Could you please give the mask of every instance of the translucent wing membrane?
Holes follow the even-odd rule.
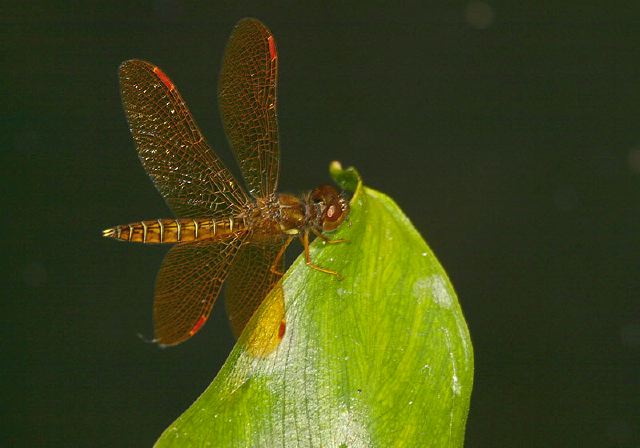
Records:
[[[225,130],[251,194],[255,197],[265,197],[274,192],[277,186],[279,163],[278,128],[276,109],[276,91],[278,59],[274,38],[267,27],[255,19],[244,19],[238,23],[231,36],[226,48],[218,88],[219,105]]]
[[[256,231],[245,220],[262,202],[270,203],[278,183],[279,161],[278,130],[276,103],[278,59],[275,41],[270,31],[256,19],[243,19],[235,28],[226,47],[218,88],[218,95],[223,125],[251,195],[268,201],[253,201],[208,145],[174,84],[162,70],[146,61],[132,60],[123,63],[119,71],[122,100],[140,160],[159,191],[179,219],[150,221],[110,229],[105,235],[133,241],[131,236],[136,228],[142,242],[178,242],[166,255],[157,278],[154,307],[155,341],[162,345],[175,345],[193,336],[206,322],[223,283],[228,277],[227,308],[234,334],[239,335],[280,276],[272,270],[283,271],[283,261],[273,265],[287,236],[276,231],[271,235],[267,229],[278,229],[268,218],[258,243],[250,236]],[[279,341],[284,331],[284,303],[282,295],[276,296],[278,300],[270,315],[275,323],[275,340]],[[121,238],[128,228],[129,238]]]
[[[207,144],[175,86],[171,81],[158,67],[140,60],[131,60],[123,63],[119,71],[122,100],[141,162],[157,188],[175,214],[180,217],[190,218],[201,217],[221,217],[230,213],[232,208],[238,210],[248,199],[242,188]]]
[[[239,337],[247,323],[268,293],[281,276],[272,272],[271,268],[282,245],[282,241],[278,240],[272,244],[246,245],[241,248],[236,258],[228,278],[225,295],[227,312],[230,323],[235,336]],[[284,272],[284,256],[275,268],[280,272]]]
[[[173,246],[164,259],[156,282],[154,313],[155,341],[162,345],[175,345],[193,336],[206,322],[223,283],[246,235],[238,234],[232,238],[223,241],[207,240]]]

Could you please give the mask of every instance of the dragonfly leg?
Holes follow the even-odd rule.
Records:
[[[309,245],[309,232],[305,229],[304,235],[300,238],[303,245],[304,246],[304,250],[306,265],[313,269],[332,275],[336,276],[340,280],[343,278],[342,275],[337,272],[317,265],[313,263],[310,256]]]
[[[347,239],[331,239],[326,236],[316,229],[312,229],[313,233],[318,237],[328,244],[332,244],[345,243],[350,241]]]
[[[280,249],[274,260],[270,269],[270,272],[276,275],[281,276],[285,273],[281,272],[277,269],[286,249],[293,239],[295,237],[291,236],[290,235]]]

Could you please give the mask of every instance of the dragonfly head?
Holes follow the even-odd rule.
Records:
[[[333,186],[327,185],[323,185],[311,191],[308,199],[310,208],[314,211],[312,219],[317,227],[323,231],[331,231],[336,229],[344,220],[348,214],[349,210],[349,204],[347,200],[341,196],[337,190]]]

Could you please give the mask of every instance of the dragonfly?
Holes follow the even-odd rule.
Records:
[[[103,236],[121,241],[148,244],[173,244],[163,260],[156,280],[153,310],[155,342],[163,346],[176,345],[189,339],[201,329],[207,320],[224,282],[226,286],[226,309],[233,332],[238,337],[255,311],[283,274],[285,249],[296,238],[303,244],[306,264],[313,269],[339,277],[338,272],[312,263],[309,249],[310,237],[317,236],[329,243],[338,243],[346,240],[328,238],[327,233],[336,230],[349,214],[349,201],[332,185],[323,185],[299,196],[277,192],[280,159],[277,111],[277,89],[278,57],[275,40],[270,30],[258,20],[249,18],[237,23],[226,46],[218,86],[218,100],[224,129],[246,184],[246,191],[207,143],[175,85],[161,68],[142,60],[128,60],[120,65],[119,74],[122,101],[132,136],[142,165],[176,217],[141,221],[109,228],[103,231]]]

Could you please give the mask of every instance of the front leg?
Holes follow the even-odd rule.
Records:
[[[299,237],[304,247],[306,265],[316,270],[332,275],[336,276],[340,280],[344,279],[338,272],[325,268],[319,266],[313,263],[310,256],[309,243],[309,233],[306,229],[302,237]]]
[[[311,230],[314,234],[328,244],[332,244],[345,243],[350,241],[346,239],[331,239],[316,229],[315,228]]]

